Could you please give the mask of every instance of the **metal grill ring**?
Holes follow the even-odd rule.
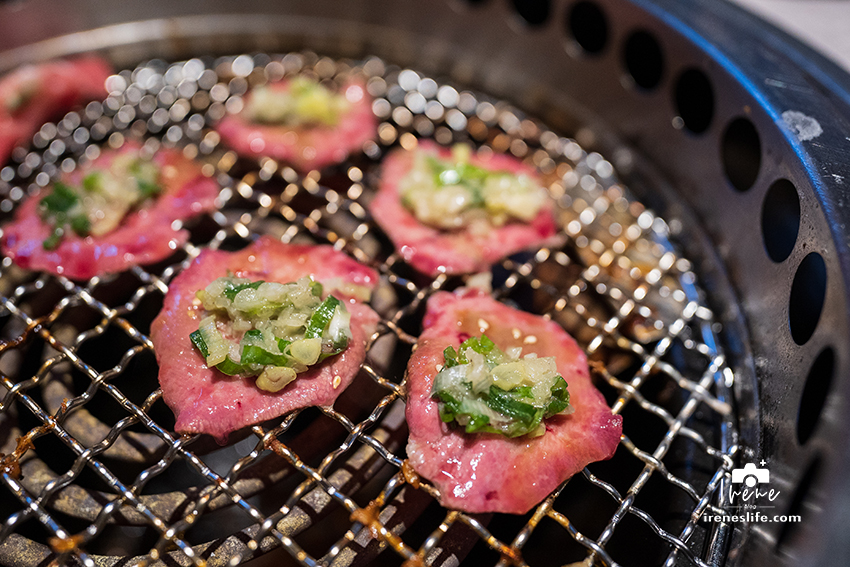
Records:
[[[119,147],[128,136],[180,148],[222,184],[220,211],[189,224],[192,240],[165,262],[79,283],[60,277],[27,273],[4,259],[0,274],[2,337],[0,369],[4,393],[0,406],[6,522],[0,531],[0,564],[77,563],[88,565],[126,564],[119,556],[138,556],[130,563],[220,565],[251,559],[280,547],[300,564],[346,566],[399,557],[410,564],[455,565],[465,557],[502,565],[541,564],[545,538],[566,541],[557,560],[615,565],[631,561],[623,551],[645,539],[643,553],[656,562],[707,565],[713,548],[723,547],[726,527],[699,521],[705,513],[719,510],[737,450],[730,390],[734,377],[718,344],[716,324],[687,261],[678,254],[666,223],[636,201],[617,180],[611,164],[503,102],[371,59],[362,62],[336,61],[310,53],[146,63],[110,79],[111,96],[40,130],[29,151],[17,150],[14,164],[0,170],[1,212],[8,217],[18,202],[108,146]],[[613,410],[625,416],[624,434],[614,460],[592,465],[562,486],[526,517],[476,516],[438,508],[433,486],[410,484],[404,472],[403,368],[418,333],[423,304],[434,291],[462,286],[466,277],[423,278],[406,265],[364,209],[376,184],[380,159],[391,146],[409,147],[425,136],[445,145],[464,140],[526,160],[547,176],[569,244],[565,247],[515,255],[494,268],[494,296],[557,320],[579,341]],[[255,427],[226,448],[213,447],[206,438],[173,434],[173,417],[160,398],[148,329],[170,282],[204,247],[238,249],[260,234],[272,234],[286,241],[328,242],[379,270],[383,284],[373,303],[383,319],[359,378],[333,409],[306,409]],[[241,107],[241,96],[251,86],[299,72],[332,81],[351,73],[366,75],[380,136],[345,164],[303,176],[274,160],[246,161],[221,146],[211,123]],[[661,493],[673,509],[657,502]]]

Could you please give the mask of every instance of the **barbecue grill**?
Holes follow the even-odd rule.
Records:
[[[82,282],[19,269],[6,260],[0,267],[2,514],[0,565],[289,564],[348,566],[369,564],[692,565],[843,564],[850,555],[843,527],[849,504],[845,393],[848,387],[847,250],[842,188],[848,178],[849,80],[826,61],[758,20],[724,2],[656,0],[361,2],[341,4],[324,0],[273,7],[260,3],[191,2],[101,6],[94,1],[38,1],[2,6],[0,68],[94,50],[124,69],[109,80],[110,96],[45,126],[0,171],[0,213],[8,221],[20,201],[107,146],[120,147],[128,137],[179,148],[221,184],[221,210],[188,224],[191,241],[164,262]],[[492,269],[494,296],[560,322],[588,353],[597,385],[624,421],[624,434],[613,460],[589,465],[526,516],[465,514],[439,507],[434,489],[405,467],[404,366],[419,331],[424,303],[432,293],[469,284],[467,277],[424,278],[408,266],[366,212],[384,154],[395,146],[410,147],[423,137],[448,145],[460,140],[523,159],[547,175],[567,244],[510,256]],[[332,409],[307,408],[243,431],[222,448],[206,437],[177,435],[157,385],[149,327],[173,278],[204,248],[240,249],[261,233],[287,241],[331,243],[381,272],[382,286],[372,303],[383,319],[359,376]],[[270,159],[243,160],[224,147],[210,126],[225,113],[237,111],[248,87],[286,76],[305,73],[333,82],[353,73],[366,77],[380,123],[378,139],[343,164],[304,175]],[[801,516],[801,522],[731,519],[732,471],[751,461],[768,469],[776,499],[758,501],[770,515]]]

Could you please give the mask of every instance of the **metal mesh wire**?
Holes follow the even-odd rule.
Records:
[[[696,286],[690,265],[668,242],[670,228],[628,195],[606,160],[553,133],[506,104],[372,59],[355,65],[303,53],[271,58],[263,55],[193,60],[176,64],[153,61],[109,79],[110,98],[41,128],[30,151],[18,150],[15,164],[0,170],[5,197],[0,208],[7,217],[15,204],[105,145],[120,146],[126,136],[179,147],[222,183],[221,210],[189,224],[192,240],[165,262],[83,282],[22,271],[5,258],[0,278],[2,337],[0,348],[3,512],[7,519],[0,530],[0,562],[7,564],[231,564],[282,547],[302,565],[362,565],[377,559],[392,564],[456,565],[462,560],[510,565],[594,562],[605,565],[662,563],[705,565],[718,528],[700,517],[718,511],[736,452],[729,392],[733,378],[715,338],[718,329]],[[589,466],[525,516],[473,515],[438,508],[435,488],[412,477],[405,466],[404,365],[420,328],[422,309],[431,293],[464,285],[466,277],[421,278],[404,262],[365,211],[384,155],[391,146],[411,147],[422,136],[446,144],[466,140],[532,162],[549,180],[569,244],[511,256],[493,269],[494,296],[561,322],[587,351],[597,383],[616,412],[624,415],[624,433],[614,460]],[[205,247],[239,249],[259,234],[274,234],[283,240],[329,243],[379,270],[383,284],[374,301],[382,319],[359,377],[332,409],[305,409],[258,426],[225,448],[212,447],[206,438],[174,434],[172,416],[161,400],[148,330],[171,280]],[[211,125],[226,112],[238,110],[248,86],[302,72],[332,81],[351,72],[366,75],[380,125],[378,139],[345,164],[303,176],[273,160],[247,161],[222,148]]]

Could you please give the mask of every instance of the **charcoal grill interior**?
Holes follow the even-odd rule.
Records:
[[[591,551],[608,565],[636,543],[612,514],[628,512],[656,534],[646,558],[656,561],[682,554],[697,564],[710,532],[697,523],[733,462],[737,446],[719,432],[722,425],[732,427],[725,376],[729,372],[711,329],[713,315],[701,302],[688,261],[678,257],[667,239],[667,225],[629,197],[606,160],[557,135],[503,103],[370,58],[360,66],[307,53],[273,58],[261,55],[147,64],[110,79],[114,94],[36,135],[35,147],[10,174],[19,197],[94,154],[101,145],[120,146],[128,136],[147,137],[147,143],[176,145],[203,162],[223,186],[220,212],[190,224],[192,243],[159,266],[133,269],[131,274],[95,279],[83,285],[49,275],[36,278],[9,265],[3,275],[13,289],[5,304],[18,348],[9,348],[7,375],[30,375],[19,358],[34,358],[40,365],[26,385],[11,386],[18,426],[36,446],[21,457],[22,478],[11,486],[19,499],[34,498],[49,516],[47,544],[17,539],[30,534],[32,511],[12,511],[4,536],[40,553],[62,549],[59,540],[85,534],[67,549],[83,562],[92,556],[145,554],[147,545],[172,557],[203,557],[208,564],[224,563],[236,552],[247,558],[281,545],[302,563],[366,564],[381,547],[359,515],[372,500],[382,524],[400,539],[382,541],[406,559],[417,553],[439,565],[466,553],[498,560],[500,554],[517,556],[537,530],[556,538],[559,529],[572,534],[578,545],[562,558],[581,560]],[[497,297],[562,321],[593,356],[614,409],[638,426],[628,427],[620,457],[584,473],[584,488],[567,486],[526,518],[468,516],[435,509],[434,488],[406,486],[403,471],[405,433],[402,410],[404,363],[420,329],[423,303],[434,291],[462,286],[463,278],[441,276],[431,281],[413,272],[370,219],[364,207],[376,185],[380,158],[391,147],[414,145],[419,137],[432,137],[444,145],[466,140],[528,159],[547,175],[560,206],[559,219],[574,243],[560,249],[545,249],[507,259],[493,276]],[[378,269],[387,283],[374,302],[384,319],[361,377],[331,410],[306,410],[256,428],[235,446],[217,450],[205,439],[174,436],[173,419],[160,400],[148,331],[169,281],[196,256],[201,246],[238,250],[258,234],[273,234],[288,242],[330,242]],[[352,73],[367,75],[379,124],[379,137],[348,163],[303,177],[271,160],[243,160],[219,145],[216,132],[203,128],[221,117],[251,85],[298,73],[339,80]],[[604,529],[601,536],[587,537],[569,520],[574,506],[605,509],[605,514],[582,514]],[[115,523],[138,529],[139,540],[99,545]],[[125,507],[115,495],[133,493]],[[233,535],[234,527],[244,528],[242,539]]]
[[[112,80],[110,98],[47,126],[0,173],[6,218],[25,195],[86,155],[86,148],[138,137],[179,148],[204,162],[223,187],[221,212],[192,224],[192,243],[161,264],[83,283],[2,266],[4,488],[0,562],[10,565],[73,562],[110,565],[143,562],[224,564],[240,560],[346,565],[421,559],[434,565],[592,561],[602,564],[744,564],[841,562],[847,491],[840,474],[847,462],[845,390],[847,336],[844,232],[836,188],[846,176],[839,143],[846,128],[847,102],[841,76],[819,59],[803,70],[804,48],[725,4],[599,1],[352,3],[341,10],[332,2],[297,3],[278,13],[257,3],[234,15],[224,3],[155,5],[158,20],[129,6],[106,12],[83,0],[62,5],[75,16],[58,22],[53,2],[31,2],[16,14],[16,32],[5,35],[3,66],[96,49],[127,70]],[[403,367],[428,294],[464,285],[462,277],[424,280],[403,263],[365,211],[383,153],[423,137],[446,144],[465,139],[524,158],[559,179],[551,185],[569,238],[566,247],[511,257],[494,270],[495,296],[558,319],[591,355],[600,388],[625,421],[624,437],[613,460],[588,466],[527,517],[474,517],[440,509],[426,483],[417,489],[404,481]],[[146,333],[170,281],[204,246],[238,249],[262,232],[287,240],[333,243],[383,273],[382,325],[361,375],[333,410],[309,409],[254,428],[228,447],[170,433],[173,418],[156,391],[156,367]],[[368,74],[381,124],[379,140],[343,166],[301,177],[279,163],[238,160],[206,128],[252,84],[283,73],[308,72],[329,78],[352,70]],[[782,493],[776,509],[805,517],[799,525],[703,522],[701,515],[722,511],[731,468],[763,457]],[[378,520],[393,536],[363,527],[369,502],[377,502]]]

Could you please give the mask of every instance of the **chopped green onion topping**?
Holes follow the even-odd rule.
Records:
[[[85,176],[82,181],[83,188],[87,193],[91,193],[97,191],[100,186],[102,182],[102,173],[97,171],[89,173]]]
[[[311,317],[305,333],[305,338],[319,338],[328,326],[337,308],[341,303],[338,299],[333,296],[329,296],[316,308]]]
[[[520,359],[521,349],[509,349],[509,354],[502,351],[486,336],[468,338],[457,350],[448,346],[444,351],[444,365],[435,378],[431,394],[440,401],[439,410],[441,420],[447,423],[456,422],[468,433],[498,433],[512,438],[527,435],[533,437],[546,433],[542,421],[555,415],[569,411],[569,395],[566,382],[558,373],[554,357],[539,358],[532,354]]]
[[[79,215],[71,218],[70,223],[71,228],[77,235],[82,236],[86,236],[90,231],[91,227],[91,223],[89,219],[85,216]]]
[[[501,170],[489,170],[471,163],[471,146],[458,144],[453,148],[451,157],[446,158],[422,151],[415,155],[412,168],[398,184],[402,205],[409,209],[420,222],[434,227],[447,230],[465,227],[477,221],[486,221],[498,227],[513,219],[528,223],[533,219],[546,201],[546,191],[530,176]]]
[[[52,226],[51,233],[43,243],[43,247],[49,251],[58,247],[69,229],[80,237],[104,235],[116,229],[127,213],[162,192],[159,182],[159,166],[151,161],[129,154],[120,154],[113,159],[109,169],[100,169],[87,173],[82,179],[79,187],[74,187],[62,182],[54,183],[50,192],[40,200],[40,213],[45,222]]]
[[[220,372],[229,376],[234,376],[242,374],[243,368],[242,364],[236,362],[228,356],[225,360],[217,364],[216,367]]]
[[[242,353],[240,361],[242,365],[278,366],[289,366],[290,359],[283,354],[275,354],[258,346],[246,345],[242,349]]]
[[[307,278],[285,284],[260,280],[256,281],[229,276],[216,279],[196,294],[206,312],[197,331],[190,334],[190,340],[209,365],[228,375],[257,376],[257,387],[273,392],[281,389],[313,365],[346,349],[350,339],[350,316],[343,303],[332,295],[321,300],[322,285]]]
[[[232,301],[238,293],[246,289],[253,289],[255,290],[261,286],[265,282],[262,280],[257,280],[259,281],[237,284],[230,283],[228,286],[226,286],[223,292],[226,297],[231,301]]]
[[[61,227],[54,227],[51,233],[43,242],[43,248],[48,251],[53,250],[57,248],[61,242],[64,236],[64,229]]]
[[[344,96],[332,91],[322,84],[305,77],[298,77],[289,81],[288,88],[284,89],[262,86],[253,89],[246,108],[247,116],[251,121],[262,124],[296,126],[336,126],[350,105]]]
[[[56,182],[53,187],[53,191],[40,200],[40,205],[49,213],[57,214],[58,213],[68,213],[74,206],[78,205],[80,200],[77,194],[72,188],[65,184],[60,182]]]
[[[162,189],[160,185],[147,181],[141,180],[137,180],[138,188],[140,194],[143,199],[151,198],[159,194]]]
[[[205,358],[209,356],[209,350],[200,330],[196,330],[190,334],[190,339],[193,344]]]

